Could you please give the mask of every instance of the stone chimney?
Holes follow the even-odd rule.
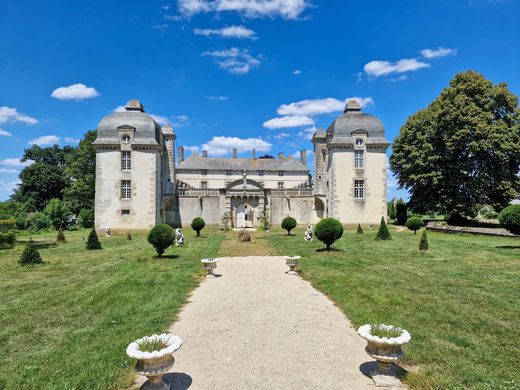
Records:
[[[307,158],[307,151],[305,150],[301,150],[300,153],[300,162],[305,166],[306,166]]]
[[[278,155],[278,159],[282,160],[283,158],[284,160],[284,156],[282,152],[279,152]]]
[[[252,152],[252,156],[253,160],[256,160],[256,149],[253,149]]]
[[[238,155],[237,148],[233,148],[233,152],[232,153],[233,159],[237,159],[238,157]]]
[[[179,162],[183,162],[184,160],[184,147],[182,146],[178,146],[178,158]]]
[[[207,158],[207,150],[203,150],[202,152],[202,156],[203,158]]]

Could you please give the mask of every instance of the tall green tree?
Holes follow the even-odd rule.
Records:
[[[64,199],[73,213],[78,215],[81,210],[93,210],[94,206],[95,186],[96,153],[92,143],[96,138],[96,131],[92,130],[85,133],[78,146],[71,154],[67,155],[66,161],[65,172],[69,184],[64,191]]]
[[[63,194],[65,189],[68,185],[69,181],[64,172],[66,161],[66,157],[74,151],[74,148],[70,146],[61,147],[57,145],[51,147],[43,148],[37,145],[34,145],[25,150],[20,162],[31,162],[31,164],[24,168],[20,174],[20,184],[12,196],[12,200],[16,202],[27,211],[31,211],[42,210],[52,198],[63,199]]]
[[[411,194],[409,205],[416,212],[436,211],[452,215],[474,216],[476,204],[488,204],[499,210],[506,206],[520,190],[520,113],[517,97],[508,90],[506,83],[494,84],[474,70],[456,74],[446,89],[426,108],[412,115],[402,127],[393,145],[393,153],[390,159],[391,169],[396,176],[400,187],[408,190]]]

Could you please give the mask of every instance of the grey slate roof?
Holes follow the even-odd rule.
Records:
[[[132,143],[143,145],[156,145],[160,144],[161,136],[161,126],[152,119],[152,117],[145,113],[143,107],[139,101],[132,100],[127,103],[123,112],[115,112],[104,117],[98,125],[97,132],[97,137],[93,144],[119,144],[119,137],[117,129],[121,126],[129,126],[135,128],[135,138]]]
[[[196,155],[192,155],[185,160],[179,163],[177,167],[178,170],[184,169],[189,170],[225,170],[240,171],[244,169],[251,171],[256,171],[260,170],[267,171],[289,171],[308,172],[308,168],[299,161],[291,157],[287,157],[283,159],[268,159],[232,158],[221,158],[203,157]]]
[[[389,143],[385,138],[385,131],[383,123],[375,116],[361,112],[361,106],[356,102],[351,100],[347,104],[343,114],[338,117],[327,129],[327,136],[329,143],[352,143],[353,141],[352,133],[358,130],[366,131],[368,135],[367,144],[382,143]]]

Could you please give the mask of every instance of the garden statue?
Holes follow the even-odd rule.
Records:
[[[182,233],[180,228],[177,228],[175,232],[176,241],[176,245],[184,245],[184,235]]]
[[[372,230],[373,226],[373,222],[370,218],[369,223],[369,230]]]
[[[111,237],[111,230],[109,225],[107,225],[106,230],[106,235],[104,236],[108,237]]]
[[[306,230],[304,234],[304,239],[307,241],[312,241],[313,239],[313,230],[312,225],[308,225]]]

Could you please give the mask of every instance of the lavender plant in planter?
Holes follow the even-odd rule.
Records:
[[[401,328],[390,325],[380,324],[364,324],[358,330],[358,334],[363,338],[367,340],[367,345],[365,349],[368,355],[377,360],[377,367],[376,371],[372,373],[372,377],[378,386],[375,376],[395,376],[395,372],[392,369],[393,365],[403,358],[404,354],[401,347],[406,344],[411,340],[411,336],[409,332]]]
[[[171,334],[165,334],[157,335],[155,334],[151,336],[146,336],[129,344],[126,350],[128,356],[137,360],[135,369],[138,374],[146,376],[148,380],[141,387],[142,390],[168,390],[169,386],[162,380],[162,376],[173,367],[175,361],[173,353],[181,347],[182,341],[179,336]]]

